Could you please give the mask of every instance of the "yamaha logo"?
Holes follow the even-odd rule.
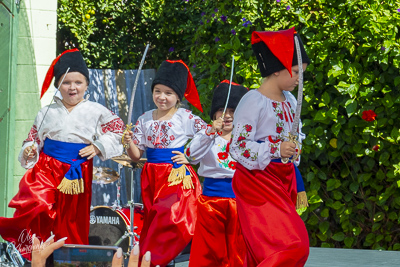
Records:
[[[90,224],[95,224],[96,222],[96,216],[92,215],[90,215]]]
[[[107,216],[99,216],[91,215],[90,218],[90,224],[118,224],[118,225],[120,224],[119,217]]]

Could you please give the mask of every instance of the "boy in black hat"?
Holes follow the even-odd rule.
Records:
[[[42,89],[42,97],[55,77],[55,85],[63,97],[54,97],[55,103],[40,109],[28,137],[24,142],[19,157],[22,166],[28,169],[20,182],[18,194],[10,201],[9,207],[16,209],[13,218],[0,218],[0,233],[5,240],[14,242],[24,257],[30,258],[31,246],[31,237],[34,233],[42,242],[51,237],[56,239],[67,238],[66,243],[81,244],[88,244],[89,224],[91,197],[91,187],[93,172],[93,163],[92,158],[97,155],[103,160],[109,159],[122,154],[123,149],[120,141],[124,127],[122,120],[102,105],[83,99],[89,84],[89,73],[82,56],[78,49],[72,49],[64,52],[54,60],[47,73]],[[102,133],[95,141],[92,137],[98,132]]]
[[[302,59],[301,66],[304,70],[310,62],[301,42],[293,27],[291,29],[275,32],[252,32],[252,46],[258,62],[262,77],[265,78],[259,88],[251,91],[242,98],[235,112],[234,127],[230,149],[231,156],[238,161],[232,184],[234,192],[236,196],[239,219],[247,249],[245,266],[304,266],[309,255],[309,243],[307,231],[303,222],[296,210],[296,204],[302,204],[298,208],[308,205],[305,199],[305,192],[297,192],[297,182],[302,180],[296,166],[300,163],[300,148],[292,142],[286,141],[295,120],[296,99],[291,93],[299,83],[299,64],[295,42],[295,38],[299,39],[299,49]],[[306,137],[302,132],[300,123],[298,129],[293,130],[297,133],[299,144]],[[294,158],[294,163],[283,164],[280,158]]]
[[[174,61],[166,60],[160,65],[152,85],[153,100],[158,109],[148,111],[138,118],[134,132],[129,131],[124,137],[128,155],[136,162],[140,159],[145,150],[148,158],[141,175],[141,186],[144,209],[144,221],[140,239],[140,250],[142,255],[147,251],[151,251],[151,259],[153,265],[165,266],[177,256],[187,245],[192,239],[197,216],[196,201],[201,192],[201,187],[197,175],[181,154],[187,141],[199,131],[206,128],[206,123],[187,109],[179,108],[179,104],[184,97],[198,109],[202,110],[196,87],[188,66],[181,60]]]
[[[245,253],[245,246],[236,211],[236,200],[232,188],[232,178],[236,168],[236,161],[229,156],[228,146],[233,126],[234,111],[240,100],[249,90],[238,84],[232,83],[227,109],[224,114],[224,108],[227,100],[229,88],[229,80],[224,80],[214,89],[210,117],[214,120],[212,125],[196,134],[185,150],[186,156],[192,164],[201,163],[197,173],[204,177],[203,191],[198,200],[198,216],[191,251],[189,267],[200,266],[221,266],[239,267],[243,266]]]

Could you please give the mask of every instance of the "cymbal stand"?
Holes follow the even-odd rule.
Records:
[[[118,173],[119,175],[117,185],[116,183],[117,189],[117,201],[116,199],[117,209],[118,209],[122,207],[121,204],[121,170],[123,167],[123,165],[122,164],[118,164]]]

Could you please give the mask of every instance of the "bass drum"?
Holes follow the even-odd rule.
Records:
[[[96,206],[91,210],[90,217],[89,245],[100,245],[111,246],[115,245],[126,232],[130,232],[130,208],[126,207],[119,209],[113,209],[112,207],[104,206]],[[143,205],[141,204],[135,204],[134,213],[134,227],[135,225],[134,234],[134,243],[139,241],[140,236],[143,225],[144,216]],[[123,240],[118,246],[122,248],[124,252],[128,252],[131,237],[130,236],[123,239]]]

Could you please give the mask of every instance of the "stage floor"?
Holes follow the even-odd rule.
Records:
[[[308,267],[360,267],[375,267],[379,266],[392,267],[400,267],[400,251],[387,251],[367,250],[345,249],[316,248],[310,248],[310,253],[309,258],[305,266]],[[182,262],[175,265],[177,267],[187,267],[189,262]]]

